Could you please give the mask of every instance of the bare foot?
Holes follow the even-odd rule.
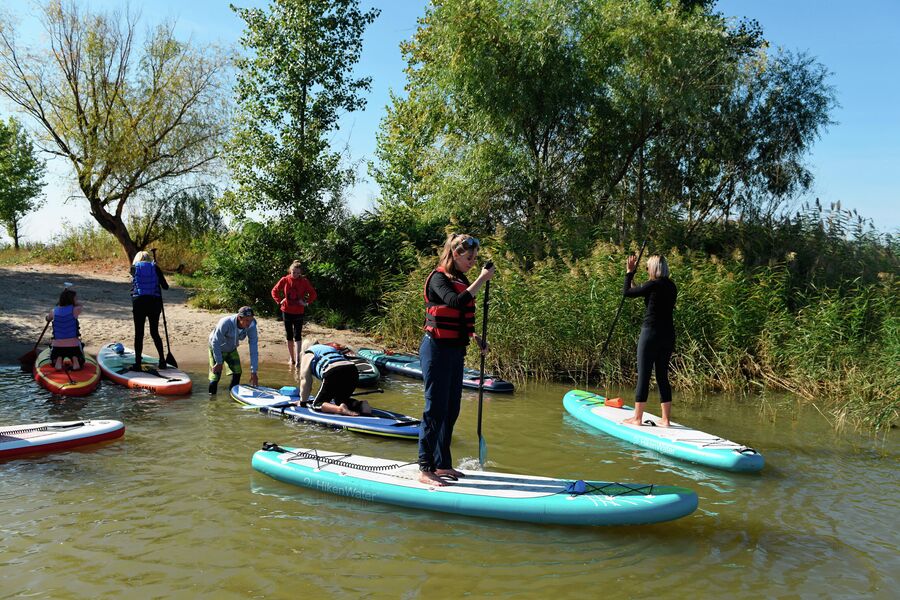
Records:
[[[660,419],[657,423],[658,426],[663,427],[670,427],[670,421],[667,419]]]
[[[442,480],[436,473],[425,471],[419,471],[418,481],[425,484],[434,486],[441,487],[449,485],[447,481]]]
[[[453,468],[447,469],[438,469],[434,472],[439,476],[447,476],[457,478],[465,477],[465,474]]]
[[[340,407],[340,414],[347,416],[359,416],[359,413],[351,410],[349,408],[346,404],[341,404]]]
[[[634,417],[630,417],[632,418],[625,419],[621,422],[624,424],[628,424],[632,425],[641,426],[642,424],[639,419],[638,419]]]

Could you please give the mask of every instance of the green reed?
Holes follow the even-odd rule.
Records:
[[[677,341],[672,363],[675,388],[745,392],[761,386],[789,390],[823,408],[837,428],[849,423],[880,429],[897,423],[900,383],[900,328],[898,282],[887,274],[876,284],[849,282],[837,289],[791,289],[790,264],[745,269],[737,258],[722,259],[671,252],[667,257],[679,294],[675,316]],[[508,378],[521,381],[526,377],[560,380],[602,389],[608,385],[633,385],[635,374],[635,352],[643,311],[642,299],[627,299],[606,353],[602,348],[621,298],[626,253],[620,248],[600,244],[590,257],[575,261],[547,260],[524,271],[498,253],[493,255],[499,271],[491,287],[488,367]],[[408,278],[406,284],[384,296],[384,317],[374,323],[375,331],[397,349],[415,350],[420,340],[423,317],[422,285],[435,260],[429,257]],[[476,350],[471,346],[468,364],[478,365]],[[483,299],[478,298],[479,332]],[[639,271],[637,281],[644,281],[646,272]]]

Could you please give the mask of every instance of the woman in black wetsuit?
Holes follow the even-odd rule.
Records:
[[[637,265],[637,257],[631,254],[626,261],[626,273],[623,292],[626,297],[644,297],[646,308],[637,349],[638,379],[635,395],[635,406],[634,417],[622,421],[629,424],[642,425],[644,405],[648,398],[651,370],[655,369],[657,385],[659,389],[662,412],[662,417],[657,424],[666,427],[670,426],[671,406],[671,389],[668,378],[669,361],[674,350],[675,334],[673,320],[673,313],[677,296],[677,287],[669,277],[669,269],[665,258],[658,255],[649,256],[647,267],[649,280],[644,284],[636,286],[633,281]]]

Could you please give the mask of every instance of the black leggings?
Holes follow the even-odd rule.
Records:
[[[304,321],[304,315],[287,313],[282,311],[283,321],[286,333],[286,337],[287,341],[300,341],[302,338],[302,332]]]
[[[668,378],[668,371],[669,363],[674,347],[674,334],[661,334],[646,328],[642,328],[638,344],[637,356],[638,360],[638,380],[635,392],[635,402],[646,402],[648,397],[651,371],[655,369],[657,386],[659,390],[661,403],[672,402],[671,387]]]
[[[159,320],[162,309],[162,299],[157,296],[146,295],[133,297],[133,317],[135,329],[134,348],[136,364],[142,355],[144,333],[145,319],[149,319],[150,333],[161,362],[164,358],[164,353],[162,341],[158,330]]]

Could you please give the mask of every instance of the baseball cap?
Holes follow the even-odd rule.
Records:
[[[242,317],[253,317],[254,315],[253,309],[249,306],[242,306],[237,312],[237,316]]]

